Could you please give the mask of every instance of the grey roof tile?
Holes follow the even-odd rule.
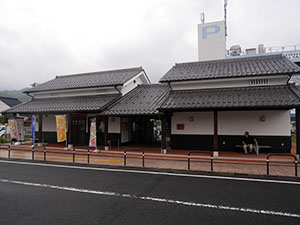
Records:
[[[4,103],[10,107],[12,107],[21,103],[22,102],[15,98],[4,97],[0,96],[0,101],[4,102]]]
[[[115,103],[102,113],[102,115],[109,115],[113,116],[120,115],[149,115],[158,114],[158,109],[167,96],[170,91],[169,85],[159,84],[150,84],[148,85],[140,85],[124,96],[117,101]]]
[[[293,85],[285,85],[281,86],[271,86],[257,87],[235,88],[212,89],[185,91],[172,91],[161,107],[161,109],[166,110],[198,109],[200,110],[211,109],[219,109],[250,108],[264,108],[262,107],[271,108],[281,107],[288,108],[298,106],[300,106],[300,96],[298,96],[293,89]]]
[[[160,82],[180,81],[197,80],[217,79],[224,78],[230,78],[252,76],[280,75],[285,74],[291,74],[300,73],[300,67],[295,64],[285,57],[280,54],[273,54],[275,55],[259,56],[246,57],[236,58],[230,58],[222,60],[205,61],[184,63],[177,64],[170,69],[160,80]]]
[[[34,99],[11,108],[4,112],[9,113],[41,113],[46,112],[44,113],[59,112],[74,112],[93,111],[97,111],[102,110],[120,95],[102,95],[100,96],[92,96],[76,97],[58,98],[38,99]]]
[[[123,85],[127,81],[135,76],[139,73],[143,71],[142,67],[138,67],[134,68],[116,70],[104,71],[89,73],[76,74],[72,75],[57,76],[53,79],[44,83],[38,85],[25,91],[25,93],[37,92],[44,91],[63,90],[68,89],[82,88],[101,87],[108,86]]]

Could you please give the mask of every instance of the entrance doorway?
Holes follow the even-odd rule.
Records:
[[[162,133],[162,122],[158,118],[146,117],[132,117],[130,118],[122,118],[121,129],[121,134],[122,144],[147,145],[155,146],[159,146],[161,145]]]
[[[79,117],[77,118],[72,118],[71,123],[71,136],[73,144],[74,145],[86,145],[86,121],[85,117]]]

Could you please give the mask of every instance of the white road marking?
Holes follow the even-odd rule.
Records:
[[[190,202],[178,200],[175,200],[160,198],[145,196],[140,196],[128,194],[124,194],[113,192],[101,191],[88,189],[84,189],[73,187],[58,186],[56,185],[44,184],[28,182],[11,180],[4,179],[0,179],[0,182],[29,186],[53,189],[67,191],[83,193],[100,195],[109,196],[131,198],[142,200],[174,204],[188,206],[206,208],[221,210],[225,210],[251,213],[268,215],[289,217],[300,218],[300,214],[268,210],[256,209],[248,208],[232,207],[228,206],[211,204],[203,203]]]
[[[292,181],[262,179],[248,178],[232,177],[208,175],[189,174],[179,173],[164,172],[146,171],[141,170],[123,169],[106,168],[92,167],[73,166],[67,165],[50,164],[38,163],[25,162],[15,161],[0,160],[0,163],[4,163],[17,164],[35,166],[54,167],[61,168],[74,169],[89,170],[104,171],[113,172],[134,173],[142,174],[161,175],[169,176],[190,177],[196,178],[217,179],[223,180],[244,181],[255,182],[270,183],[283,184],[300,185],[300,182]]]

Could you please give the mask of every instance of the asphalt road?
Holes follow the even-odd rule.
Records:
[[[241,179],[237,177],[226,177],[195,174],[169,174],[157,172],[88,167],[67,165],[49,164],[0,160],[0,224],[7,225],[11,224],[34,225],[49,224],[53,225],[64,224],[80,225],[85,224],[164,224],[244,224],[296,224],[300,224],[300,180],[278,182],[277,180],[247,179]]]

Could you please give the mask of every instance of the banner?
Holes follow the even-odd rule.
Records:
[[[17,139],[18,135],[17,126],[17,121],[14,119],[10,119],[9,118],[8,123],[10,134],[11,139]]]
[[[89,147],[96,147],[96,137],[97,139],[96,132],[96,118],[91,118],[90,121],[91,121],[90,128],[90,136],[89,143]]]
[[[32,143],[35,143],[35,117],[32,117],[31,120],[32,135]]]
[[[56,115],[56,121],[57,137],[57,142],[61,142],[66,141],[66,119],[65,115]]]

